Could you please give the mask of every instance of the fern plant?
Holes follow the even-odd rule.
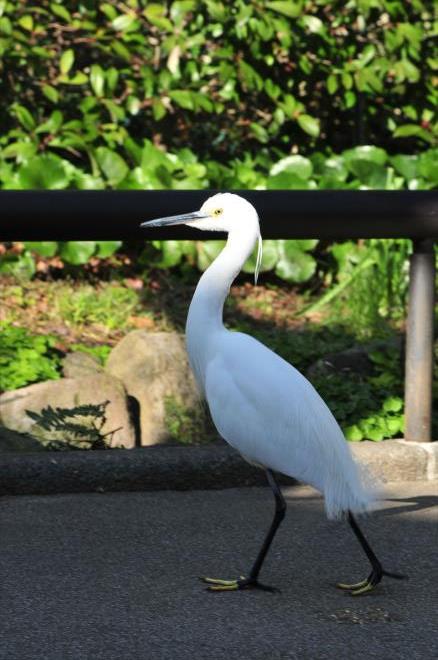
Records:
[[[26,409],[26,414],[36,423],[32,428],[32,435],[49,449],[54,450],[72,450],[80,449],[103,450],[110,449],[114,434],[119,428],[103,434],[102,430],[107,420],[106,409],[110,402],[108,400],[98,404],[87,404],[68,408],[64,408],[47,406],[38,413]]]

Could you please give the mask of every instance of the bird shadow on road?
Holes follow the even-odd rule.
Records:
[[[385,498],[381,501],[396,503],[400,503],[400,506],[394,506],[390,508],[382,509],[375,513],[386,516],[407,512],[414,512],[432,508],[434,507],[438,507],[438,495],[436,496],[426,495],[428,496],[416,496],[404,498],[403,497],[397,498],[390,498],[392,497]]]
[[[376,501],[384,506],[377,508],[371,512],[371,516],[388,517],[404,513],[411,513],[431,509],[438,506],[438,495],[422,495],[407,497],[385,497],[384,495]],[[284,497],[289,504],[294,504],[315,503],[323,499],[321,494],[314,492],[304,495],[294,495],[293,488],[290,490],[282,488]],[[385,503],[397,504],[399,505],[387,507]]]

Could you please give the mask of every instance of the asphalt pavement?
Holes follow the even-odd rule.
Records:
[[[438,481],[393,484],[377,512],[361,522],[364,530],[385,568],[409,574],[408,581],[384,580],[374,593],[357,599],[334,588],[337,581],[358,581],[369,573],[368,563],[346,523],[326,521],[321,498],[310,487],[285,487],[289,510],[262,571],[262,582],[281,588],[280,594],[260,591],[208,593],[197,576],[233,578],[248,571],[273,513],[272,493],[266,487],[219,490],[93,493],[6,497],[0,499],[0,660],[321,660],[325,659],[434,660],[438,657]]]

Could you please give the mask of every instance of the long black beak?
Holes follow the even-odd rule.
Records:
[[[200,211],[195,211],[189,213],[166,217],[151,220],[145,222],[140,225],[141,228],[153,228],[184,224],[189,223],[194,220],[204,219],[208,217],[208,215]]]

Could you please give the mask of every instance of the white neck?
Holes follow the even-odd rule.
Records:
[[[203,357],[208,343],[216,332],[225,331],[223,324],[223,307],[231,285],[249,256],[259,235],[258,224],[251,231],[245,230],[237,225],[229,234],[226,246],[202,276],[198,284],[189,309],[186,326],[186,339],[189,355],[197,355],[197,364],[190,363],[199,385],[203,387],[204,362]]]

